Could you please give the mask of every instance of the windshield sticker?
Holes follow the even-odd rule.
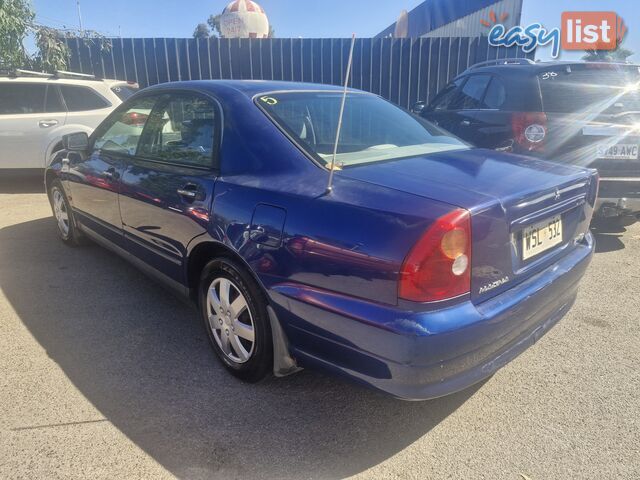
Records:
[[[262,96],[264,97],[260,97],[260,100],[270,106],[276,105],[279,102],[275,98],[267,96]]]

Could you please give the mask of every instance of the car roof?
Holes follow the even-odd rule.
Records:
[[[545,61],[547,62],[524,63],[508,63],[474,67],[473,65],[459,75],[458,77],[465,76],[474,73],[494,73],[514,75],[530,75],[539,73],[547,70],[551,68],[578,66],[587,66],[591,65],[598,68],[603,69],[632,68],[640,68],[640,65],[627,63],[603,62],[564,61],[563,61]]]
[[[321,92],[342,92],[344,87],[340,86],[301,82],[276,81],[262,80],[194,80],[190,81],[171,82],[159,84],[149,87],[144,91],[158,91],[176,89],[190,89],[202,91],[207,91],[214,94],[221,94],[233,90],[251,98],[259,94],[276,92],[280,93],[285,92],[302,92],[306,91]],[[367,93],[360,90],[348,88],[347,92],[356,93]]]

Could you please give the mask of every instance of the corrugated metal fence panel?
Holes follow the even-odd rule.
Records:
[[[111,49],[103,50],[98,44],[78,39],[66,40],[70,50],[69,67],[72,71],[94,74],[98,77],[137,81],[141,87],[171,81],[205,79],[255,79],[300,81],[338,85],[342,83],[348,60],[350,39],[237,39],[113,38]],[[419,100],[429,101],[453,78],[471,65],[488,59],[534,57],[534,52],[525,55],[519,47],[497,48],[488,45],[487,37],[384,38],[358,38],[354,47],[353,69],[350,83],[352,87],[379,94],[403,107],[408,108]]]

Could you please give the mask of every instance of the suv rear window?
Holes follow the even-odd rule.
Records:
[[[91,89],[86,87],[69,85],[60,85],[61,92],[67,106],[68,111],[73,112],[93,110],[105,108],[110,106],[110,103]]]
[[[111,91],[117,95],[123,102],[133,95],[133,94],[137,92],[139,88],[137,86],[126,84],[128,85],[118,85],[111,87]]]
[[[538,74],[543,103],[544,111],[555,113],[607,113],[640,110],[640,94],[638,90],[640,79],[640,73],[637,67],[624,67],[618,68],[607,65],[572,65],[568,68],[552,69]]]

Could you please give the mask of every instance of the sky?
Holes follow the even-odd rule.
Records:
[[[423,0],[258,0],[265,10],[278,37],[350,37],[353,32],[359,37],[372,37],[395,21],[402,9],[411,10]],[[205,22],[210,14],[221,12],[229,0],[134,0],[80,0],[84,28],[98,31],[107,36],[140,37],[189,37],[198,23]],[[561,12],[566,11],[615,11],[624,19],[628,29],[625,47],[637,52],[631,59],[640,62],[640,0],[524,0],[522,25],[536,21],[548,28],[559,27]],[[39,23],[57,27],[78,28],[78,14],[75,0],[31,0]],[[572,60],[580,57],[583,52],[563,52],[560,58]],[[536,58],[549,59],[549,48],[540,48]]]

